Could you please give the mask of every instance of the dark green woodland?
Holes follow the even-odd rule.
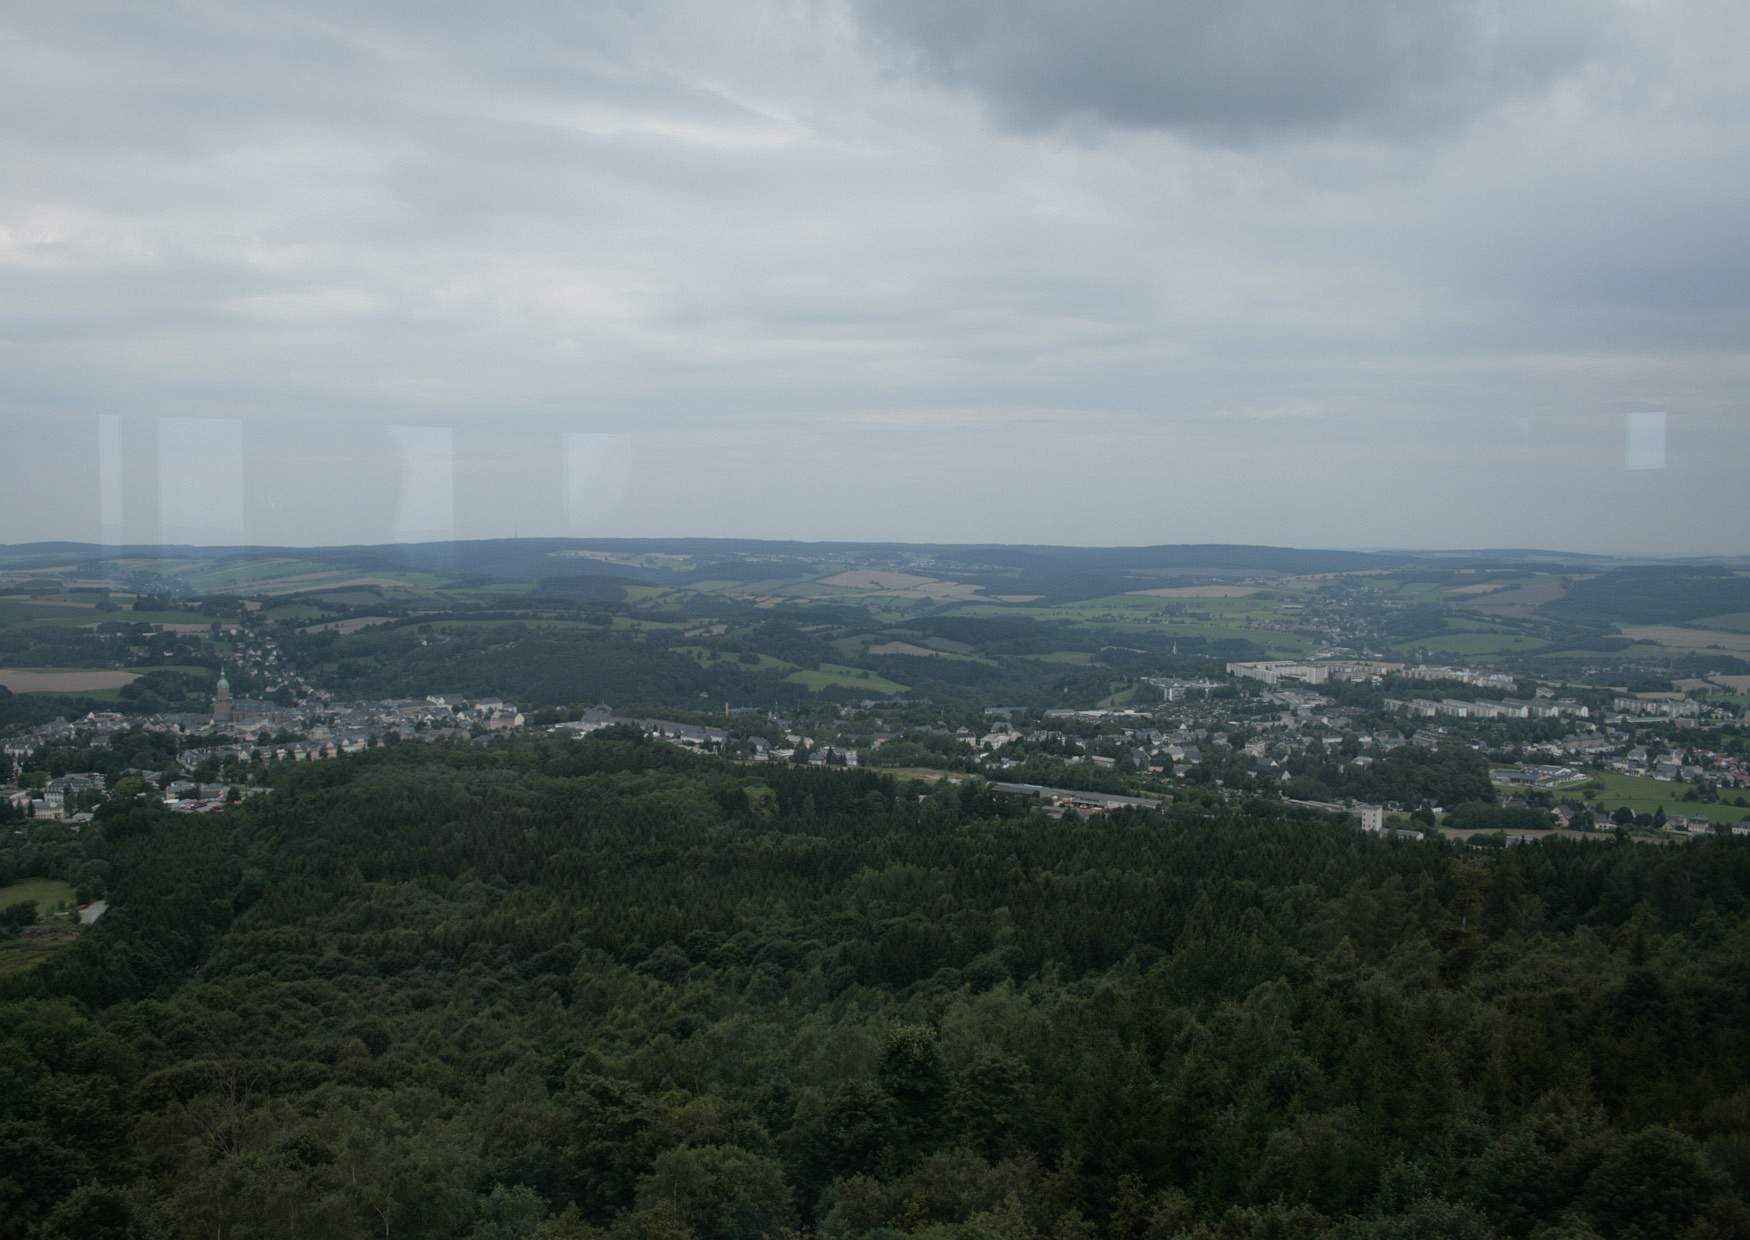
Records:
[[[967,785],[903,783],[879,772],[736,766],[652,742],[599,738],[389,747],[339,761],[281,766],[271,793],[217,815],[172,815],[144,802],[110,802],[80,835],[42,826],[0,848],[6,871],[101,887],[111,912],[55,959],[8,979],[0,1007],[0,1235],[10,1238],[689,1237],[1008,1237],[1707,1238],[1750,1233],[1750,839],[1714,838],[1679,847],[1554,840],[1504,850],[1373,838],[1345,824],[1169,811],[1057,823]]]

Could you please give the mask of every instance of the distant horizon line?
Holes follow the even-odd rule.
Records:
[[[1726,552],[1678,551],[1645,552],[1585,551],[1551,547],[1338,545],[1244,542],[1081,543],[1077,542],[917,541],[903,539],[789,538],[725,535],[637,535],[591,536],[569,535],[490,535],[469,537],[418,537],[375,542],[251,543],[189,541],[115,542],[74,539],[39,539],[15,543],[0,543],[0,550],[16,552],[34,549],[88,549],[109,554],[180,550],[252,552],[309,552],[461,544],[559,543],[611,545],[693,543],[706,544],[748,543],[820,547],[895,548],[1042,548],[1058,550],[1108,551],[1182,549],[1241,549],[1319,552],[1383,556],[1541,556],[1616,560],[1726,560],[1750,558],[1750,550]]]

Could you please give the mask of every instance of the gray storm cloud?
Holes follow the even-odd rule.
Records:
[[[1336,129],[1402,137],[1468,120],[1525,94],[1546,89],[1588,61],[1611,14],[1610,5],[1562,3],[1519,5],[1442,0],[1407,5],[1389,0],[1343,0],[1322,4],[1286,4],[1265,0],[1178,3],[1108,0],[1096,10],[1068,0],[973,0],[950,5],[921,0],[859,0],[865,26],[908,54],[921,75],[982,93],[1005,120],[1027,127],[1082,117],[1110,125],[1179,129],[1216,140],[1247,141]]]

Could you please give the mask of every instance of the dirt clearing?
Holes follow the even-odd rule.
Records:
[[[0,668],[0,684],[15,693],[78,693],[118,689],[140,678],[137,673],[115,670],[35,669]]]

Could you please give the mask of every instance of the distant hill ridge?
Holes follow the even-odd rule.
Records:
[[[1574,553],[1525,550],[1434,551],[1340,550],[1244,544],[1166,544],[1147,546],[1089,547],[1044,544],[853,542],[690,538],[527,538],[308,547],[249,545],[223,547],[155,544],[115,546],[65,541],[0,546],[0,567],[26,571],[59,563],[94,565],[116,559],[197,562],[208,565],[265,558],[291,559],[330,571],[430,573],[448,578],[538,582],[544,590],[563,589],[564,579],[610,578],[619,583],[669,586],[723,579],[752,582],[806,576],[839,563],[860,570],[894,570],[977,586],[990,594],[1035,595],[1050,598],[1086,597],[1173,582],[1253,574],[1288,575],[1427,567],[1435,571],[1545,568],[1594,572],[1623,568],[1632,561]],[[238,580],[236,590],[248,592],[247,580]]]

